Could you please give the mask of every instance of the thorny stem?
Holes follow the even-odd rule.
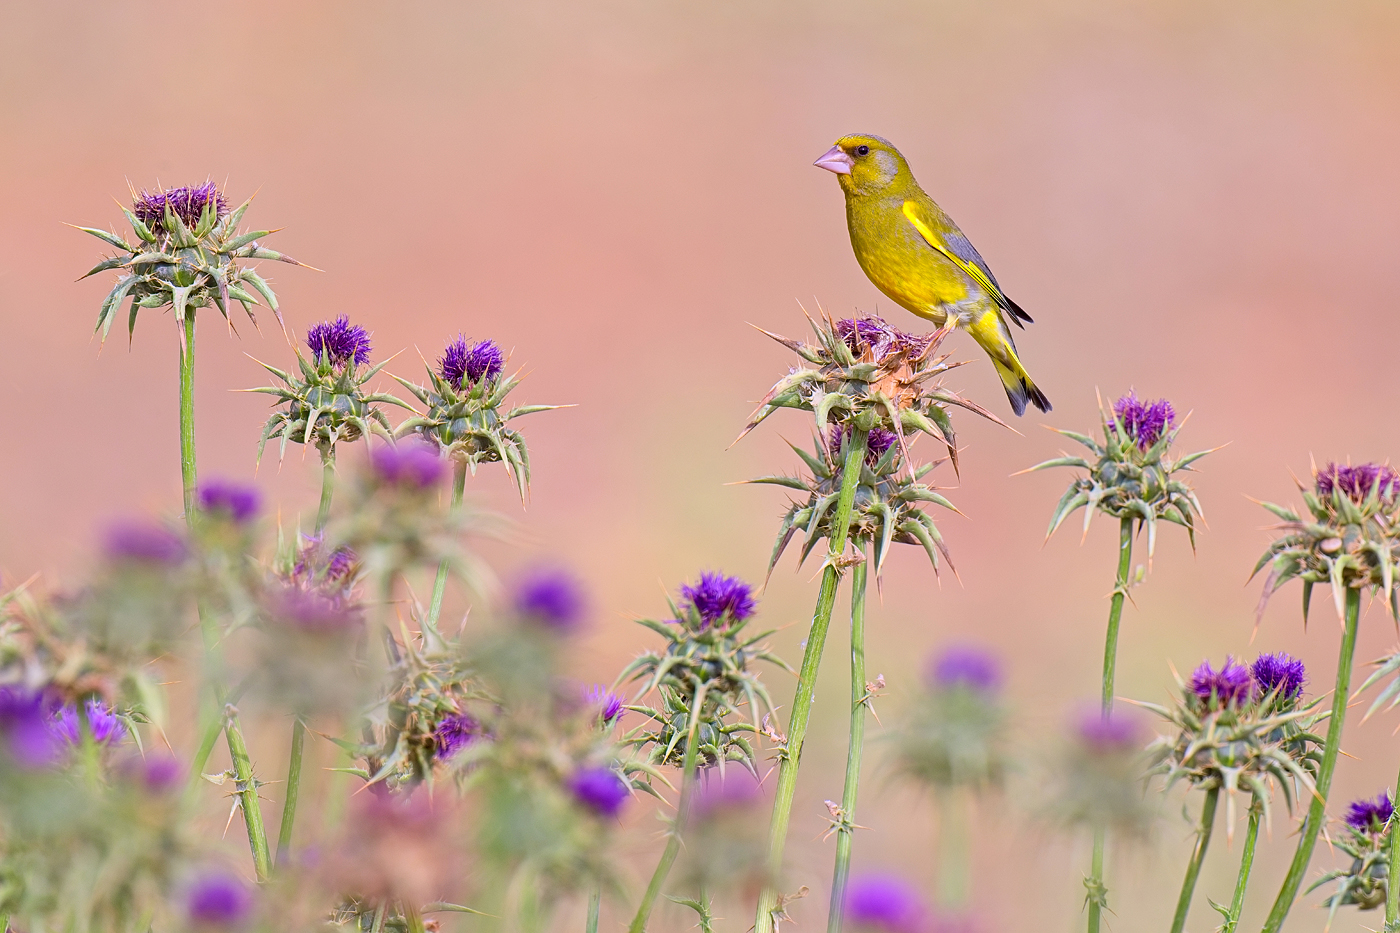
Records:
[[[315,529],[315,533],[318,537],[323,533],[329,518],[336,477],[336,457],[333,447],[322,452],[323,468],[321,493]]]
[[[852,568],[851,641],[851,713],[849,731],[848,754],[841,808],[840,821],[836,826],[836,852],[827,933],[840,933],[843,924],[845,891],[849,875],[855,813],[861,767],[866,714],[868,705],[865,659],[865,618],[867,567],[863,561]],[[858,541],[857,546],[864,557],[864,543]]]
[[[276,859],[276,867],[284,868],[290,854],[292,834],[296,816],[299,794],[306,729],[305,725],[301,718],[297,716],[293,725],[284,804],[279,831]]]
[[[1400,928],[1400,829],[1393,811],[1389,823],[1388,856],[1389,864],[1387,894],[1385,909],[1385,933],[1392,933]],[[1400,776],[1398,776],[1396,786],[1392,794],[1392,800],[1400,801]]]
[[[439,619],[449,572],[449,561],[445,559],[440,563],[435,580],[433,593],[427,618],[427,625],[435,628]],[[466,461],[453,461],[454,470],[451,506],[453,511],[460,508],[464,495],[467,466]]]
[[[1102,686],[1102,708],[1105,719],[1112,713],[1116,667],[1116,652],[1122,611],[1126,595],[1131,564],[1133,525],[1133,517],[1123,517],[1120,521],[1120,538],[1119,561],[1106,634]],[[1088,900],[1088,933],[1100,933],[1101,913],[1106,904],[1106,888],[1104,884],[1105,828],[1099,827],[1095,830],[1090,877],[1085,881],[1090,893]]]
[[[681,836],[688,818],[698,756],[700,715],[705,702],[706,688],[703,684],[697,691],[690,713],[680,792],[675,821],[670,832],[666,847],[649,883],[637,912],[629,928],[629,933],[644,933],[649,916],[681,848]]]
[[[778,907],[778,890],[775,885],[781,874],[785,842],[795,793],[799,765],[812,705],[814,687],[830,623],[841,572],[835,561],[845,553],[855,494],[867,447],[868,428],[855,425],[852,430],[842,470],[842,481],[830,535],[828,557],[798,679],[785,747],[780,760],[769,839],[768,880],[758,899],[754,933],[774,933],[773,911]]]
[[[1323,758],[1315,784],[1315,792],[1301,830],[1298,847],[1282,886],[1263,928],[1264,933],[1278,933],[1298,893],[1325,817],[1326,802],[1339,751],[1347,704],[1359,618],[1361,594],[1359,588],[1349,587],[1346,593],[1344,628],[1339,655],[1337,677]]]
[[[599,918],[601,901],[601,888],[595,887],[590,894],[586,923],[586,933],[598,933]]]
[[[259,883],[269,880],[271,869],[271,859],[258,798],[257,783],[252,772],[252,766],[240,728],[237,709],[228,705],[225,717],[226,721],[225,732],[233,765],[237,794],[247,830],[253,857],[256,878]]]
[[[1212,834],[1220,790],[1218,785],[1208,789],[1203,805],[1200,822],[1197,833],[1197,841],[1184,878],[1175,913],[1171,933],[1183,933],[1196,885]]]
[[[197,471],[194,420],[194,403],[195,315],[194,308],[176,310],[184,319],[184,344],[181,348],[179,379],[179,403],[180,457],[183,492],[183,505],[187,522],[193,522],[197,481]]]
[[[1234,933],[1240,916],[1252,866],[1261,816],[1261,808],[1257,801],[1250,806],[1248,823],[1236,886],[1229,913],[1219,933]]]

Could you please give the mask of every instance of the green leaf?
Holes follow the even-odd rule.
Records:
[[[265,300],[269,308],[275,312],[279,310],[276,297],[269,285],[258,273],[249,269],[241,269],[239,273],[239,279],[250,283]]]
[[[82,276],[78,281],[104,271],[125,266],[128,261],[126,258],[115,256],[103,260]]]
[[[135,253],[139,250],[129,244],[122,238],[116,234],[97,228],[92,228],[75,226],[76,229],[94,236],[111,245],[130,253]]]

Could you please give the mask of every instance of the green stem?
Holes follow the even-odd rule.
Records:
[[[1122,611],[1126,596],[1131,565],[1133,526],[1133,517],[1123,517],[1120,521],[1120,537],[1119,560],[1106,633],[1102,683],[1102,708],[1105,719],[1111,714],[1113,705],[1117,647]],[[1106,835],[1103,826],[1095,829],[1090,877],[1084,881],[1088,892],[1088,933],[1100,933],[1102,911],[1107,905],[1107,889],[1104,883],[1104,870]]]
[[[1385,908],[1385,933],[1394,933],[1400,929],[1400,832],[1393,812],[1389,821],[1388,858],[1388,877],[1387,896]],[[1400,801],[1400,776],[1398,776],[1395,789],[1392,794],[1392,800]]]
[[[865,621],[867,566],[863,560],[852,568],[851,639],[851,704],[847,763],[840,821],[837,825],[836,852],[828,924],[828,933],[839,933],[843,924],[845,891],[849,875],[858,789],[862,761],[863,743],[869,699],[866,686],[865,647]],[[857,546],[864,557],[864,543],[857,541]]]
[[[425,933],[425,927],[421,913],[418,908],[407,901],[400,902],[404,912],[406,926],[409,933]]]
[[[785,843],[796,787],[799,766],[812,705],[813,692],[834,605],[841,574],[837,560],[845,553],[855,495],[867,447],[868,428],[854,426],[848,444],[838,501],[830,532],[828,556],[798,679],[785,746],[781,752],[769,838],[768,880],[760,894],[757,906],[754,933],[774,933],[773,913],[777,909],[779,892],[775,885],[781,874]]]
[[[681,837],[688,817],[695,776],[699,744],[699,721],[705,699],[706,689],[703,685],[698,691],[690,713],[680,792],[676,815],[666,847],[649,883],[637,912],[629,928],[629,933],[644,933],[650,914],[681,848]]]
[[[387,901],[382,901],[377,905],[372,922],[371,933],[382,933],[387,906]]]
[[[278,868],[284,867],[290,854],[292,834],[296,816],[301,778],[306,727],[301,718],[297,717],[293,725],[284,804],[279,830],[276,863]]]
[[[599,920],[601,901],[601,888],[595,887],[590,894],[586,923],[586,933],[598,933]]]
[[[1236,886],[1229,913],[1219,933],[1233,933],[1237,927],[1252,866],[1261,817],[1262,807],[1256,802],[1250,806],[1249,818]]]
[[[1183,933],[1196,885],[1212,834],[1220,789],[1219,785],[1211,787],[1207,792],[1202,810],[1196,845],[1186,871],[1178,901],[1172,926],[1171,933]]]
[[[181,349],[179,380],[179,404],[180,456],[183,491],[183,505],[187,522],[192,522],[194,518],[197,481],[197,471],[194,420],[194,371],[196,330],[194,308],[176,310],[184,319],[184,344]]]
[[[1326,802],[1339,752],[1347,705],[1360,610],[1360,589],[1348,588],[1346,594],[1344,629],[1339,655],[1337,677],[1324,752],[1308,814],[1304,821],[1295,855],[1280,891],[1263,928],[1264,933],[1278,933],[1297,895],[1310,861],[1325,815]]]
[[[321,493],[315,529],[315,533],[318,537],[323,533],[329,518],[336,477],[336,460],[334,448],[322,452],[323,468]]]
[[[940,834],[942,856],[938,864],[940,907],[952,911],[958,911],[968,902],[968,863],[970,856],[969,836],[965,808],[968,801],[954,788],[949,788],[942,800]]]
[[[433,593],[427,618],[427,624],[435,628],[439,619],[449,572],[449,562],[445,558],[440,564],[436,575]],[[454,512],[460,507],[463,500],[467,470],[467,463],[463,461],[453,461],[454,469],[451,507]]]
[[[255,874],[258,882],[267,882],[271,871],[271,859],[257,792],[257,783],[252,772],[252,764],[240,729],[237,710],[229,705],[226,709],[226,721],[225,732],[235,775],[236,791],[243,814],[254,862]]]

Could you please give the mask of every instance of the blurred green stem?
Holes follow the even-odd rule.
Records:
[[[590,894],[586,922],[586,933],[598,933],[599,920],[601,901],[601,888],[595,887]]]
[[[382,933],[387,906],[387,902],[382,901],[377,905],[372,922],[371,933]]]
[[[1206,793],[1197,834],[1197,841],[1184,878],[1173,921],[1171,933],[1183,933],[1199,875],[1208,847],[1212,835],[1220,789],[1218,785],[1210,788]]]
[[[315,533],[318,537],[323,533],[329,518],[336,477],[336,456],[333,448],[322,451],[323,468],[321,493],[315,529]]]
[[[939,907],[955,912],[961,910],[969,898],[968,863],[971,856],[966,808],[969,802],[957,787],[949,787],[940,800],[940,835],[941,851],[938,865],[939,877]]]
[[[434,584],[434,588],[427,619],[427,624],[435,629],[439,619],[449,572],[449,562],[445,558],[439,566]],[[454,469],[451,507],[453,511],[459,509],[463,500],[467,468],[465,460],[458,461],[453,460]]]
[[[253,774],[251,761],[239,726],[238,711],[230,704],[226,709],[225,730],[234,772],[236,792],[243,813],[253,857],[256,878],[259,883],[269,880],[271,871],[271,858],[259,803],[257,782]]]
[[[1105,719],[1112,714],[1116,668],[1116,653],[1122,610],[1127,592],[1131,563],[1133,528],[1133,517],[1123,517],[1120,521],[1120,539],[1119,558],[1115,586],[1112,597],[1106,634],[1102,684],[1102,709]],[[1088,893],[1088,933],[1100,933],[1102,911],[1107,905],[1107,889],[1104,883],[1104,870],[1106,837],[1104,827],[1098,827],[1095,831],[1090,876],[1085,882]]]
[[[197,481],[197,471],[194,420],[194,372],[196,328],[194,308],[174,309],[183,319],[184,342],[181,348],[179,379],[179,401],[180,457],[183,493],[183,505],[187,523],[192,523],[194,518]]]
[[[1339,655],[1337,676],[1324,753],[1308,813],[1304,821],[1295,855],[1280,891],[1263,928],[1264,933],[1278,933],[1298,893],[1325,817],[1326,803],[1339,751],[1347,705],[1359,618],[1361,590],[1348,587],[1345,598],[1344,629]]]
[[[1400,827],[1393,811],[1389,821],[1388,856],[1388,883],[1385,910],[1385,922],[1384,933],[1395,933],[1400,930]],[[1396,801],[1396,806],[1400,806],[1400,776],[1398,776],[1395,788],[1392,793],[1392,801]]]
[[[689,716],[686,746],[683,760],[681,785],[675,820],[670,832],[666,847],[649,883],[637,912],[629,928],[629,933],[641,933],[645,931],[649,916],[681,848],[681,839],[688,817],[695,776],[698,753],[700,716],[703,710],[707,689],[703,684],[697,691]]]
[[[794,699],[785,746],[781,751],[769,840],[768,879],[759,896],[754,929],[755,933],[774,933],[773,913],[778,908],[779,892],[776,885],[780,879],[786,838],[796,787],[798,771],[813,700],[813,693],[842,571],[839,562],[846,549],[855,494],[867,447],[868,427],[854,424],[847,446],[838,500],[830,531],[829,548],[818,599],[807,640]]]
[[[293,725],[284,803],[279,830],[276,864],[278,868],[284,867],[290,854],[291,841],[298,803],[306,728],[301,718],[297,716]]]
[[[861,769],[865,721],[869,700],[866,684],[865,649],[865,621],[867,566],[863,560],[852,568],[851,641],[851,704],[847,762],[840,817],[834,826],[836,832],[836,853],[828,921],[828,933],[839,933],[843,926],[845,892],[849,873],[859,781]],[[864,542],[856,541],[857,547],[864,558]]]
[[[1240,916],[1252,866],[1261,816],[1261,808],[1257,801],[1251,804],[1248,823],[1236,886],[1229,913],[1219,933],[1234,933]]]
[[[408,933],[425,933],[425,926],[420,911],[408,901],[403,901],[402,906],[404,913],[406,926]]]

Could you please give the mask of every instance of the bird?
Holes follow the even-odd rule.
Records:
[[[956,326],[966,330],[991,358],[1016,416],[1022,416],[1028,403],[1047,413],[1052,403],[1034,383],[1018,357],[1008,322],[1022,328],[1034,320],[1002,291],[991,269],[957,225],[919,186],[904,156],[887,140],[876,135],[857,134],[842,137],[813,164],[836,174],[845,198],[848,227],[857,262],[874,285],[901,307],[942,327]]]

